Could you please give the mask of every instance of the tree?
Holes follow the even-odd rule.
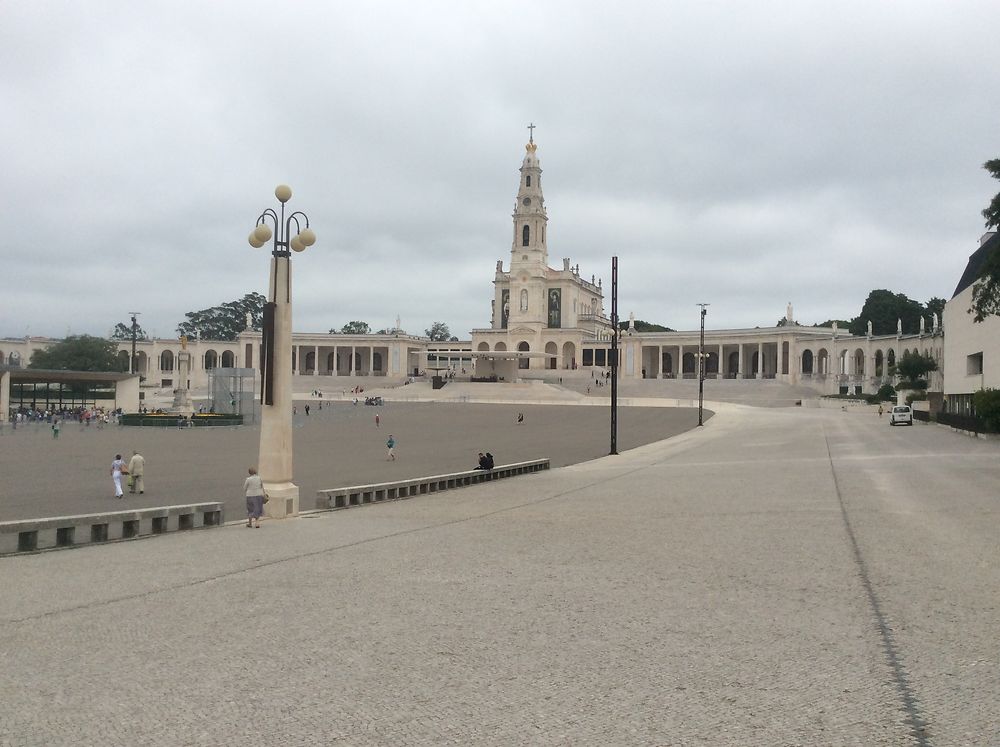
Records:
[[[849,328],[851,334],[862,336],[867,335],[867,322],[871,321],[874,335],[887,335],[896,333],[898,320],[902,320],[902,330],[904,334],[916,334],[919,330],[919,320],[926,310],[920,302],[910,299],[901,293],[895,294],[888,290],[880,289],[871,291],[863,306],[860,314],[851,321]]]
[[[813,325],[813,327],[825,327],[823,328],[832,327],[836,323],[839,329],[846,329],[850,326],[850,322],[840,319],[829,319],[829,320]]]
[[[342,334],[353,335],[363,335],[370,334],[371,329],[368,323],[363,321],[350,321],[342,327],[341,332]]]
[[[926,312],[928,316],[936,313],[939,321],[942,319],[946,300],[938,297],[932,297],[925,305]]]
[[[235,340],[242,331],[247,328],[247,314],[250,314],[250,329],[260,331],[262,327],[265,298],[261,293],[252,292],[245,295],[239,300],[227,302],[217,306],[184,314],[188,320],[177,325],[177,332],[188,337],[216,340]]]
[[[983,218],[986,218],[985,227],[988,229],[1000,227],[1000,192],[993,197],[989,206],[982,211]],[[1000,159],[992,159],[983,164],[983,168],[987,170],[993,178],[1000,179]]]
[[[973,285],[972,304],[969,313],[973,314],[975,322],[982,322],[986,317],[1000,315],[1000,251],[994,250],[983,265],[977,282]],[[987,230],[1000,228],[1000,192],[982,212]],[[1000,159],[994,159],[986,162],[983,166],[994,178],[1000,179]]]
[[[431,328],[424,331],[426,335],[431,341],[439,342],[444,341],[448,341],[451,335],[448,325],[442,322],[437,321],[432,323]]]
[[[938,369],[938,364],[929,353],[920,353],[913,351],[906,351],[891,370],[891,373],[900,376],[902,380],[897,389],[925,389],[927,384],[925,378],[928,373]]]
[[[675,330],[665,326],[636,319],[634,323],[636,332],[671,332]],[[624,331],[629,329],[629,321],[620,321],[619,324],[620,329]]]
[[[32,354],[28,367],[34,369],[87,371],[97,371],[104,372],[121,370],[121,366],[117,357],[118,345],[113,341],[87,335],[68,337],[46,349],[37,350]]]
[[[132,327],[121,322],[116,324],[111,336],[111,340],[132,340]],[[136,340],[144,340],[148,339],[147,333],[139,326],[136,327]]]

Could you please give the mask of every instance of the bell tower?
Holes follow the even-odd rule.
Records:
[[[527,270],[529,275],[544,276],[547,265],[547,253],[546,236],[547,216],[541,184],[541,168],[536,154],[537,146],[533,140],[533,130],[535,126],[532,123],[529,127],[529,140],[520,171],[520,179],[513,216],[513,237],[511,257],[511,271]]]

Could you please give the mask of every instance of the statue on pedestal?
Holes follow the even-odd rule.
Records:
[[[188,416],[193,415],[193,405],[190,398],[188,387],[191,365],[191,354],[187,349],[188,340],[186,336],[180,336],[181,350],[177,356],[177,365],[178,381],[177,386],[174,390],[174,397],[172,411]]]

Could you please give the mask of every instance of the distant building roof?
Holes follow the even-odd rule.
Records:
[[[11,373],[11,382],[79,382],[83,381],[110,382],[122,381],[139,375],[126,372],[103,372],[81,371],[34,369],[10,367],[0,369]]]
[[[953,298],[977,281],[982,273],[983,267],[991,254],[1000,247],[1000,234],[993,232],[984,236],[979,247],[970,257],[965,270],[953,294]]]

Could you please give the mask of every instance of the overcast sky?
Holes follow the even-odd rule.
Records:
[[[171,338],[185,313],[267,289],[268,252],[250,247],[245,237],[281,182],[293,186],[292,206],[307,213],[319,241],[294,259],[294,330],[321,332],[359,318],[378,330],[401,316],[403,329],[418,334],[440,319],[460,338],[489,323],[495,262],[510,259],[513,204],[529,121],[534,123],[547,207],[550,266],[566,257],[609,287],[611,255],[619,256],[620,313],[682,329],[698,327],[697,302],[709,302],[709,328],[773,326],[792,301],[797,321],[808,324],[857,314],[870,289],[884,287],[921,301],[951,294],[984,229],[980,212],[1000,187],[980,166],[1000,154],[995,33],[1000,19],[997,0],[924,2],[426,2],[32,2],[3,2],[0,18],[0,142],[3,147],[0,336],[105,334],[135,310],[147,332]]]

